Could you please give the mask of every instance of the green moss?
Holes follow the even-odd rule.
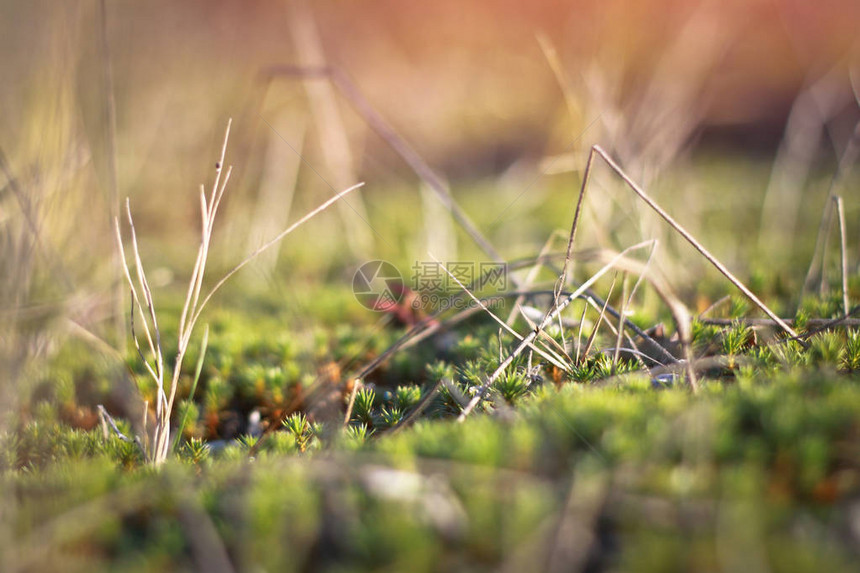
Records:
[[[352,261],[325,238],[325,246],[285,246],[270,285],[230,282],[203,316],[211,331],[198,389],[190,396],[199,343],[193,340],[181,373],[173,428],[188,418],[174,458],[158,471],[145,465],[137,445],[101,431],[93,408],[114,401],[119,371],[80,342],[63,343],[21,391],[22,407],[0,440],[0,483],[13,511],[4,522],[13,533],[0,539],[0,556],[14,548],[35,569],[160,571],[199,568],[195,535],[216,535],[210,549],[225,553],[237,570],[301,571],[382,570],[529,570],[542,567],[569,541],[587,540],[585,569],[650,571],[735,569],[753,554],[774,571],[848,570],[852,554],[849,505],[860,493],[860,380],[860,339],[856,330],[831,329],[799,342],[743,322],[759,311],[738,295],[711,313],[736,320],[727,327],[693,321],[693,353],[698,357],[722,356],[726,361],[703,370],[697,395],[677,381],[661,383],[625,354],[614,361],[615,336],[600,324],[591,353],[563,372],[524,352],[497,378],[463,424],[456,417],[518,343],[485,316],[475,316],[401,353],[363,380],[348,425],[342,427],[347,381],[402,336],[408,327],[358,305],[350,291]],[[515,234],[495,220],[493,188],[463,190],[464,204],[505,252],[534,253],[554,226],[570,226],[570,188],[560,187],[529,208],[541,218],[519,222]],[[795,314],[798,332],[809,332],[811,319],[839,317],[843,309],[838,288],[794,305],[803,269],[746,268],[750,286],[784,316]],[[378,254],[409,270],[415,258],[398,246],[424,241],[414,215],[414,197],[399,193],[392,198],[368,195],[372,222],[391,239]],[[715,207],[697,233],[706,245],[721,244],[728,232],[746,231],[759,214],[731,208],[733,199]],[[687,303],[697,294],[711,302],[730,292],[722,280],[702,280],[678,261],[666,273]],[[664,342],[673,346],[672,318],[659,298],[644,285],[630,310],[632,319],[645,329],[661,320],[667,325]],[[174,345],[183,289],[174,285],[158,295],[164,345]],[[608,220],[606,232],[585,220],[577,248],[593,248],[596,235],[619,244],[628,228]],[[139,356],[130,350],[124,360],[143,398],[154,405],[156,391]],[[585,344],[571,327],[562,335],[553,324],[547,348],[573,356]],[[115,415],[121,431],[130,436],[139,411]],[[715,182],[729,177],[712,165],[701,169]],[[754,261],[749,240],[737,246],[739,257]],[[564,318],[578,320],[585,303],[578,300]],[[465,243],[459,253],[466,260],[484,260]],[[573,273],[580,280],[595,269],[584,261]],[[858,278],[851,276],[850,296],[856,301]],[[767,174],[738,160],[743,172]],[[546,270],[538,278],[550,285],[556,276]],[[168,261],[186,256],[171,251],[160,256]],[[673,257],[684,252],[669,243]]]

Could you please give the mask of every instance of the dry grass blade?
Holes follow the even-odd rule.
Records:
[[[475,395],[458,418],[459,423],[463,421],[480,401],[486,391],[505,370],[510,364],[537,336],[548,324],[574,300],[579,297],[601,277],[610,270],[629,253],[650,245],[652,241],[647,241],[629,247],[614,257],[603,267],[572,293],[565,298],[561,303],[555,304],[552,310],[544,319],[540,325],[522,340],[520,344],[514,351],[478,389]]]
[[[595,156],[599,155],[607,164],[627,185],[634,193],[662,218],[730,281],[739,290],[792,337],[796,337],[797,333],[777,315],[734,275],[682,226],[677,222],[639,187],[613,159],[599,145],[593,146],[586,165],[572,224],[565,259],[556,288],[556,292],[560,292],[563,288],[568,276],[572,259],[573,247],[586,191],[587,191]]]
[[[817,154],[828,128],[828,123],[850,103],[851,94],[845,87],[844,67],[838,64],[819,77],[810,77],[796,99],[787,120],[785,132],[774,162],[770,180],[763,201],[760,225],[759,247],[768,247],[765,237],[772,237],[779,240],[783,251],[791,252],[797,228],[798,214],[802,211],[801,199]]]
[[[656,252],[660,242],[654,238],[652,248],[645,263],[644,262],[643,270],[638,276],[637,280],[634,284],[633,288],[630,290],[629,294],[624,300],[624,304],[628,306],[632,303],[633,298],[637,292],[639,287],[645,279],[645,275],[648,271],[653,260],[654,255]],[[624,314],[622,311],[621,315],[623,318]]]
[[[683,227],[677,222],[639,187],[609,155],[600,146],[594,145],[592,152],[598,154],[621,179],[649,206],[718,270],[737,288],[790,336],[796,337],[797,333],[784,321],[777,315],[747,287],[738,279],[713,255]],[[587,185],[583,184],[580,201]]]
[[[618,331],[611,321],[606,318],[605,314],[609,314],[608,310],[610,306],[607,301],[602,301],[602,306],[600,302],[595,300],[588,296],[585,300],[587,305],[597,312],[599,316],[598,323],[603,323],[609,328],[613,336],[618,336]],[[615,282],[613,280],[609,294],[610,296],[614,288]],[[616,319],[619,317],[610,315],[611,316]]]
[[[429,165],[383,117],[370,103],[342,71],[334,67],[315,67],[273,66],[264,71],[267,77],[279,76],[313,78],[326,78],[333,82],[347,100],[373,131],[387,143],[437,195],[456,221],[477,245],[495,262],[503,263],[502,257],[455,201],[443,180]],[[517,286],[517,279],[512,279]]]
[[[477,297],[447,268],[430,253],[430,256],[439,267],[447,273],[452,280],[484,311],[506,331],[522,342],[524,338],[500,318],[496,315]],[[534,345],[528,342],[528,347],[548,361],[557,367],[563,370],[569,370],[569,366],[565,364],[562,358],[556,355],[551,355]]]
[[[542,52],[558,84],[563,96],[568,113],[571,119],[575,120],[581,116],[580,108],[577,99],[570,86],[570,82],[560,58],[556,49],[549,37],[543,33],[538,33],[536,37]]]
[[[576,348],[576,354],[575,358],[577,365],[580,361],[581,357],[581,340],[583,328],[585,322],[585,318],[588,307],[589,306],[584,304],[581,316],[577,335]]]
[[[157,381],[163,379],[163,370],[159,352],[160,346],[152,336],[150,325],[146,318],[149,313],[145,309],[130,269],[123,244],[119,221],[115,219],[115,233],[121,256],[122,268],[132,294],[132,308],[131,317],[133,326],[134,309],[135,305],[143,318],[143,327],[149,350],[156,361],[154,368],[145,358],[143,361],[151,376]],[[129,205],[127,200],[126,209],[131,230],[132,246],[136,261],[140,260],[138,244]],[[140,354],[140,346],[136,335],[132,332],[133,341]],[[139,281],[142,268],[136,262],[135,267],[138,273]],[[152,325],[157,333],[157,322]],[[150,304],[150,298],[146,304]]]
[[[622,305],[620,309],[622,317],[625,315],[628,305],[630,301],[628,287],[628,278],[627,273],[624,273],[622,280]],[[623,338],[623,320],[619,318],[619,323],[617,329],[617,333],[615,349],[612,364],[617,365],[619,359],[619,355]]]
[[[834,326],[838,326],[855,327],[860,326],[860,319],[845,318],[852,316],[860,307],[854,307],[845,316],[833,319],[813,318],[805,320],[804,323],[816,331]],[[704,324],[716,326],[730,326],[737,323],[754,327],[773,327],[777,325],[771,319],[761,318],[700,318],[699,321]],[[807,331],[801,336],[805,338],[808,337],[811,331]],[[791,323],[795,319],[783,319],[787,322]]]
[[[208,293],[201,301],[201,294],[216,216],[232,172],[232,168],[223,169],[224,161],[232,122],[228,122],[220,157],[216,165],[215,180],[208,198],[202,185],[200,190],[201,226],[201,239],[178,326],[179,340],[168,393],[165,388],[165,373],[163,363],[163,351],[152,294],[144,270],[140,255],[136,233],[128,199],[126,206],[138,285],[132,279],[122,240],[119,219],[115,219],[116,235],[126,277],[132,290],[133,303],[145,318],[143,322],[150,353],[155,357],[155,367],[151,366],[141,352],[136,336],[132,333],[135,344],[151,377],[155,380],[158,390],[155,423],[150,447],[147,453],[151,463],[159,464],[166,460],[170,450],[170,419],[176,396],[182,365],[194,328],[202,312],[216,291],[233,275],[257,256],[281,240],[300,226],[362,184],[356,185],[338,194],[315,209],[252,253],[225,275]],[[146,302],[146,311],[142,300]]]
[[[209,301],[218,289],[232,276],[253,260],[256,257],[271,247],[311,219],[353,191],[364,186],[363,181],[339,193],[322,204],[301,218],[275,237],[254,251],[226,274],[209,292],[200,306],[201,310]],[[197,315],[194,318],[195,323],[199,315],[199,310]]]
[[[106,410],[103,405],[99,404],[97,410],[101,426],[104,439],[108,439],[110,434],[109,433],[108,428],[121,440],[127,442],[133,442],[133,440],[121,432],[114,420]]]
[[[408,414],[404,419],[395,426],[381,433],[385,435],[393,435],[398,433],[411,424],[416,421],[436,396],[443,384],[443,380],[440,379]]]
[[[848,267],[847,256],[846,229],[843,200],[841,196],[834,196],[834,200],[836,207],[840,234],[841,270],[843,305],[845,315],[848,315],[850,307],[849,303],[848,282]]]
[[[52,268],[54,277],[61,281],[67,292],[74,292],[74,287],[69,273],[58,252],[48,246],[42,236],[40,222],[29,194],[22,188],[11,167],[2,147],[0,147],[0,171],[7,180],[8,188],[12,193],[24,219],[26,227],[32,238],[35,247]],[[121,280],[117,282],[121,284]]]
[[[583,361],[587,360],[592,348],[601,324],[604,322],[605,318],[606,308],[615,286],[616,280],[614,276],[608,294],[602,308],[600,310],[597,321],[588,338],[585,346],[583,350],[581,360]]]
[[[725,295],[710,305],[698,315],[698,320],[703,320],[707,314],[711,313],[718,307],[731,301],[731,295]]]
[[[811,291],[816,279],[823,280],[825,255],[827,251],[827,240],[829,236],[832,222],[832,200],[836,197],[843,185],[845,180],[853,165],[860,156],[860,122],[858,122],[837,167],[836,172],[832,177],[818,230],[813,256],[805,279],[802,294],[804,296]]]
[[[524,281],[520,286],[520,290],[528,290],[534,282],[538,273],[542,267],[544,258],[549,254],[552,244],[558,233],[554,231],[542,247],[534,264],[529,270]],[[513,322],[520,312],[520,307],[526,296],[523,292],[516,299],[506,322],[509,325],[513,325]]]
[[[547,347],[547,350],[553,350],[569,364],[573,364],[573,359],[568,354],[562,339],[561,343],[553,338],[545,331],[541,331],[537,342]],[[530,328],[534,329],[537,325],[524,315],[528,323]],[[560,326],[559,329],[563,339],[563,323],[560,316],[558,316]]]
[[[110,219],[113,220],[120,216],[120,202],[118,181],[116,119],[116,106],[110,46],[108,35],[106,0],[100,0],[98,5],[99,25],[99,35],[102,65],[102,87],[104,94],[104,112],[106,144],[106,155],[109,199]],[[123,319],[124,307],[124,295],[121,278],[117,274],[115,284],[114,300],[115,310],[115,325],[118,347],[121,347],[126,338],[125,324]],[[117,273],[121,272],[118,263],[115,267]]]
[[[653,273],[648,273],[642,264],[628,259],[621,260],[618,266],[632,272],[639,272],[646,276],[649,283],[658,295],[668,306],[673,317],[681,344],[683,353],[683,365],[685,369],[688,382],[693,392],[698,392],[698,381],[693,366],[694,358],[692,350],[692,317],[686,307],[674,293],[666,282]]]
[[[189,316],[194,317],[198,305],[209,248],[214,227],[214,220],[233,168],[228,168],[223,184],[220,184],[232,122],[230,118],[227,126],[221,152],[216,165],[216,172],[210,199],[207,202],[205,189],[202,184],[200,188],[201,214],[201,241],[188,289],[185,303],[183,307],[179,323],[179,331],[180,347],[186,347],[195,321],[188,321]]]
[[[319,134],[321,154],[336,189],[344,189],[357,179],[355,165],[347,130],[339,109],[335,90],[329,82],[305,81],[304,86],[311,114]],[[304,67],[324,67],[327,59],[313,11],[312,3],[305,0],[295,0],[288,3],[290,14],[288,21],[296,57]],[[372,250],[373,236],[365,222],[369,219],[364,201],[359,194],[354,194],[352,204],[342,203],[338,205],[349,247],[358,256],[364,257]]]
[[[354,405],[357,394],[361,387],[363,387],[363,384],[360,378],[356,378],[354,381],[353,387],[348,403],[344,418],[343,426],[347,427],[351,418]]]
[[[592,148],[583,174],[583,178],[571,226],[565,257],[556,287],[555,304],[559,304],[559,295],[564,288],[569,274],[572,261],[573,248],[577,229],[581,214],[583,202],[590,177],[594,161],[594,148]]]

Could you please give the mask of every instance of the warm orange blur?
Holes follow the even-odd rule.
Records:
[[[854,0],[827,0],[813,3],[796,0],[747,0],[691,2],[672,0],[483,1],[441,0],[418,3],[386,0],[371,2],[313,1],[313,11],[329,60],[345,68],[368,97],[432,157],[438,160],[491,134],[517,147],[539,139],[558,120],[563,98],[535,36],[543,33],[558,53],[572,84],[597,69],[613,81],[621,99],[635,94],[670,57],[679,83],[690,73],[706,75],[702,96],[707,98],[706,122],[781,122],[799,86],[835,65],[845,66],[857,53],[856,36],[860,26],[860,4]],[[210,114],[233,115],[251,99],[256,71],[265,65],[294,62],[288,1],[235,2],[206,0],[194,2],[107,3],[120,121],[135,123],[134,114],[159,114],[154,120],[197,131],[205,113],[207,126],[223,124]],[[0,133],[14,133],[27,98],[39,85],[46,61],[68,51],[77,55],[62,64],[77,66],[77,89],[85,119],[98,92],[98,52],[95,2],[59,8],[54,2],[22,3],[6,0],[0,20],[0,68],[2,72]],[[708,70],[695,69],[700,59],[707,59]]]

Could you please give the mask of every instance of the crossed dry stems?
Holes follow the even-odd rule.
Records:
[[[791,337],[797,337],[797,333],[784,320],[779,317],[682,226],[677,222],[650,197],[621,168],[600,146],[594,145],[589,155],[576,205],[563,266],[559,274],[554,293],[554,304],[549,308],[540,324],[526,337],[518,337],[522,341],[477,390],[475,395],[461,413],[458,420],[462,422],[478,404],[486,391],[514,360],[528,347],[533,347],[533,342],[548,325],[575,299],[581,296],[598,279],[612,268],[620,266],[635,267],[624,257],[628,252],[651,245],[651,241],[629,247],[617,255],[571,294],[561,299],[560,295],[565,288],[573,261],[573,248],[583,204],[595,158],[600,157],[627,185],[637,196],[659,215],[737,288]],[[675,320],[684,353],[686,375],[691,388],[695,391],[698,387],[695,374],[691,349],[691,318],[689,312],[671,291],[667,285],[640,267],[640,277],[647,276],[649,281],[669,307]]]

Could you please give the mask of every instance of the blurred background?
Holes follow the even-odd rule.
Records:
[[[535,254],[553,229],[568,228],[589,147],[598,144],[733,268],[748,278],[761,261],[791,289],[802,283],[828,196],[836,183],[851,190],[838,166],[850,166],[857,119],[859,4],[853,0],[829,0],[812,4],[798,0],[677,1],[659,0],[436,2],[417,5],[389,0],[362,3],[290,1],[11,2],[0,3],[0,226],[2,233],[3,360],[13,381],[32,358],[49,354],[59,332],[124,349],[124,316],[112,221],[128,195],[154,286],[182,291],[195,254],[199,222],[197,188],[211,184],[228,117],[234,119],[226,161],[235,167],[214,240],[212,278],[338,189],[366,180],[366,188],[313,222],[239,278],[242,290],[275,292],[275,309],[305,308],[331,291],[347,292],[353,270],[365,259],[384,258],[407,268],[433,251],[443,259],[487,259],[452,221],[428,187],[368,121],[368,107],[356,109],[356,93],[431,167],[505,258]],[[664,237],[667,246],[661,266],[692,305],[705,264],[652,219],[602,165],[596,173],[578,245],[621,247],[637,239]],[[269,74],[273,66],[337,67],[350,81],[352,96],[323,79]],[[850,246],[858,243],[856,196],[846,195]],[[367,315],[359,305],[344,303],[331,310],[332,321]]]
[[[249,253],[337,192],[363,180],[366,186],[305,225],[232,278],[203,313],[182,372],[177,398],[186,437],[227,440],[295,412],[335,414],[338,425],[356,374],[402,335],[402,325],[361,305],[352,293],[354,271],[369,260],[390,260],[409,282],[412,267],[432,260],[474,262],[535,257],[551,237],[550,252],[563,253],[590,148],[598,144],[649,194],[782,316],[835,316],[860,299],[860,177],[851,171],[860,150],[860,3],[856,0],[436,0],[431,2],[303,0],[0,0],[0,491],[0,562],[22,560],[20,570],[93,569],[92,563],[119,558],[117,570],[163,570],[199,539],[209,557],[207,534],[274,570],[311,564],[329,548],[355,547],[386,560],[399,545],[413,570],[450,544],[452,571],[472,551],[479,569],[495,566],[494,555],[510,554],[515,571],[567,537],[583,552],[597,539],[607,555],[624,546],[624,568],[758,570],[850,570],[858,533],[856,392],[828,370],[843,360],[841,340],[827,334],[808,353],[816,375],[772,374],[780,384],[759,383],[755,368],[709,386],[704,400],[653,390],[647,379],[594,393],[547,394],[517,422],[507,407],[470,425],[441,424],[376,443],[412,473],[426,457],[428,475],[382,470],[383,457],[285,460],[269,477],[242,464],[239,473],[176,473],[134,472],[137,449],[97,433],[101,405],[130,433],[140,436],[157,397],[130,340],[128,290],[121,269],[114,226],[128,199],[164,338],[168,370],[174,363],[177,324],[200,241],[200,184],[210,193],[229,118],[233,119],[224,163],[234,167],[215,226],[204,291]],[[598,160],[593,171],[575,247],[621,249],[650,238],[660,240],[651,265],[694,314],[738,292]],[[473,382],[495,349],[495,328],[474,320],[398,355],[373,375],[382,396],[471,372]],[[653,288],[644,284],[627,310],[642,328],[674,322]],[[843,196],[850,297],[842,298],[840,244],[832,198]],[[594,288],[612,304],[628,292],[609,272]],[[712,316],[762,316],[738,297]],[[198,389],[194,372],[206,324],[212,332]],[[758,352],[756,337],[733,325],[743,352]],[[473,539],[462,538],[459,497],[466,501]],[[572,278],[581,282],[599,266],[579,260]],[[457,222],[439,196],[449,192],[462,210]],[[539,274],[534,289],[552,289],[558,274]],[[441,363],[448,333],[455,341],[452,365]],[[579,300],[564,312],[576,322],[587,315]],[[818,292],[823,299],[798,312],[802,295]],[[617,526],[601,514],[603,504],[616,506]],[[438,527],[436,516],[449,512],[456,527]],[[343,568],[347,561],[321,561],[321,567]],[[122,222],[127,253],[131,230]]]

